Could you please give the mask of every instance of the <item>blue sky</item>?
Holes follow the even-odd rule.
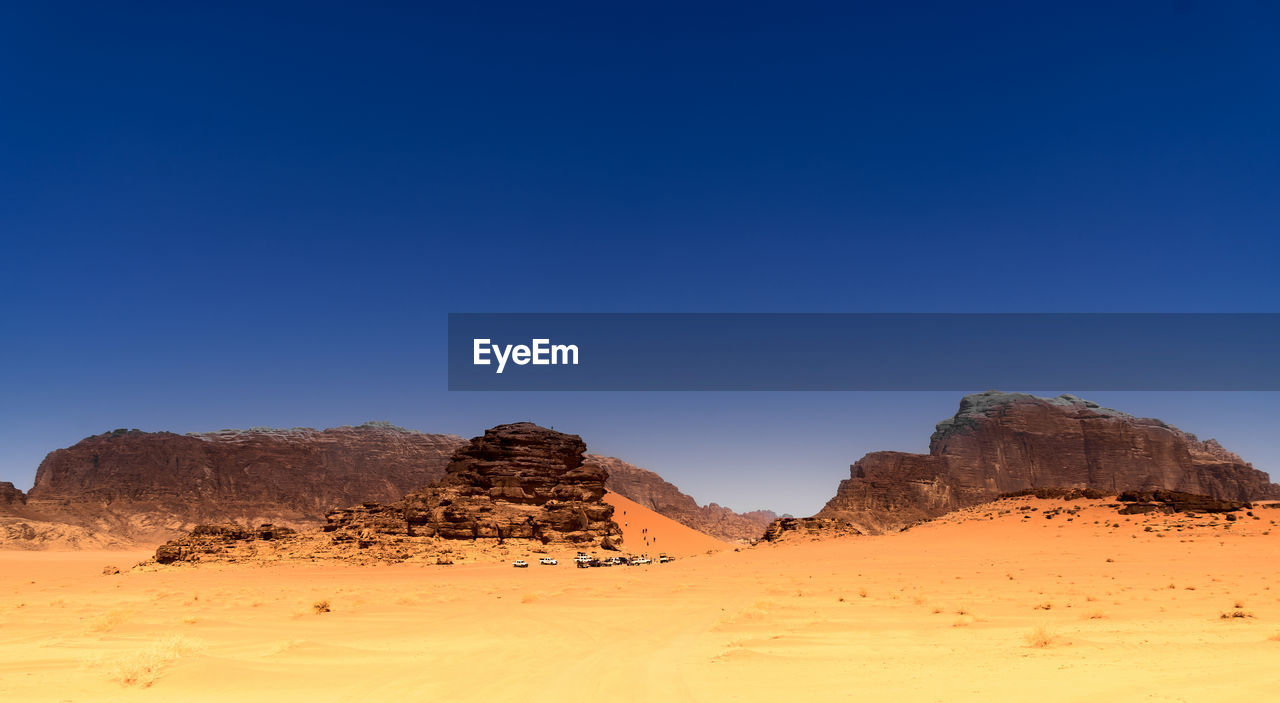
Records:
[[[191,431],[237,426],[328,426],[381,418],[419,429],[473,435],[496,423],[527,418],[583,434],[592,448],[656,469],[701,500],[803,513],[820,507],[855,458],[874,448],[923,449],[934,422],[953,413],[959,394],[452,394],[445,392],[444,317],[450,311],[1090,311],[1277,312],[1280,251],[1280,12],[1257,3],[1186,2],[1029,8],[1013,3],[961,8],[922,4],[826,5],[489,5],[483,10],[385,4],[375,8],[320,4],[160,4],[128,11],[85,2],[0,8],[0,324],[0,478],[26,488],[43,453],[115,426]],[[1095,400],[1218,438],[1263,469],[1280,469],[1280,450],[1265,441],[1280,421],[1275,394],[1105,394]]]

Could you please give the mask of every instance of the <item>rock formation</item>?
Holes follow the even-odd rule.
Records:
[[[765,510],[739,513],[713,503],[701,506],[692,498],[654,472],[635,466],[617,458],[594,455],[587,455],[587,463],[603,468],[608,474],[606,488],[637,503],[686,526],[725,541],[749,542],[760,538],[769,524],[778,517],[774,512]]]
[[[57,541],[66,530],[126,542],[160,542],[201,523],[235,521],[303,527],[321,524],[328,509],[367,500],[389,501],[442,476],[450,455],[466,441],[456,435],[427,435],[382,423],[369,423],[356,427],[341,427],[319,431],[307,428],[234,430],[186,435],[119,430],[87,438],[72,446],[51,452],[39,466],[32,490],[25,496],[0,488],[0,524],[23,517],[34,529],[0,536],[4,546],[30,546]],[[27,535],[32,545],[14,544]]]
[[[1268,477],[1213,440],[1203,441],[1159,420],[1134,417],[1067,394],[1051,399],[1022,394],[990,391],[964,397],[955,416],[938,424],[932,436],[928,455],[886,451],[868,454],[851,466],[851,477],[840,484],[836,494],[815,517],[840,520],[867,534],[897,530],[920,520],[993,499],[1001,494],[1044,487],[1092,488],[1108,492],[1170,490],[1233,501],[1244,501],[1280,498],[1280,486],[1270,483]]]
[[[6,506],[25,505],[27,500],[25,493],[18,489],[10,482],[0,482],[0,506]]]
[[[360,549],[376,560],[394,561],[443,553],[440,545],[451,540],[492,540],[500,544],[508,540],[525,540],[541,545],[553,544],[616,549],[621,545],[621,532],[612,519],[613,507],[603,500],[607,473],[598,466],[584,464],[585,445],[581,438],[526,423],[495,426],[456,451],[446,468],[444,477],[389,504],[367,501],[359,505],[329,512],[324,527],[297,536],[266,525],[254,531],[234,525],[200,526],[189,535],[167,543],[157,551],[157,562],[244,558],[255,553],[263,542],[275,542],[292,557],[343,556]]]
[[[1151,512],[1176,513],[1229,513],[1246,509],[1250,504],[1245,502],[1221,499],[1207,496],[1173,491],[1157,490],[1155,491],[1128,491],[1120,493],[1118,500],[1128,503],[1120,510],[1121,514],[1143,514]]]
[[[358,427],[230,430],[184,435],[123,429],[89,437],[72,446],[51,452],[40,465],[30,496],[6,483],[0,483],[0,548],[32,548],[160,543],[203,523],[275,524],[299,529],[322,524],[329,509],[371,501],[385,505],[441,477],[453,452],[467,442],[456,435],[425,434],[381,423],[367,423]],[[588,457],[593,466],[613,470],[607,488],[685,524],[724,540],[757,539],[774,515],[764,510],[740,515],[713,503],[703,507],[655,474],[610,457]]]

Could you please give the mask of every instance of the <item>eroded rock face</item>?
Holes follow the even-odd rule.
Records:
[[[964,397],[955,416],[938,424],[930,443],[930,453],[873,452],[851,466],[851,477],[840,484],[836,494],[816,517],[841,520],[868,534],[894,531],[912,523],[1013,492],[1039,488],[1090,488],[1108,492],[1169,490],[1233,501],[1280,498],[1280,486],[1213,440],[1204,441],[1156,419],[1138,418],[1068,395],[1050,399],[1020,394],[991,391]]]
[[[281,540],[291,557],[343,557],[358,549],[379,560],[394,561],[441,553],[440,543],[451,540],[529,540],[541,544],[566,544],[616,549],[621,543],[621,530],[612,520],[613,507],[603,500],[607,473],[599,467],[584,464],[585,445],[580,438],[525,422],[494,427],[456,451],[446,468],[444,477],[391,503],[367,501],[355,506],[329,511],[324,527],[302,533],[266,537],[233,527],[203,527],[158,549],[157,562],[244,558],[258,551],[258,541]]]
[[[0,516],[21,517],[65,528],[72,527],[120,540],[155,543],[174,536],[197,524],[233,521],[249,524],[271,523],[301,528],[321,524],[327,510],[365,500],[389,501],[442,476],[453,451],[466,442],[458,436],[422,434],[381,422],[354,427],[341,427],[319,431],[307,428],[235,430],[188,435],[119,430],[87,438],[71,447],[51,452],[38,468],[35,483],[20,511],[0,493]]]
[[[25,505],[27,500],[25,493],[18,489],[10,482],[0,482],[0,506]]]
[[[760,538],[770,523],[779,516],[766,510],[738,513],[714,503],[703,506],[698,505],[694,498],[686,494],[654,472],[635,466],[617,458],[594,455],[587,455],[587,463],[604,469],[608,474],[606,488],[660,514],[691,528],[726,541],[749,542]]]
[[[620,531],[612,519],[613,507],[603,501],[608,473],[598,466],[584,464],[585,443],[576,435],[564,434],[524,422],[494,427],[455,453],[442,480],[408,494],[392,508],[402,513],[405,533],[414,536],[439,536],[448,539],[533,539],[545,543],[555,541],[598,545],[605,537],[620,538]],[[352,529],[363,529],[370,520],[361,518],[363,510],[331,512],[326,530],[337,532]]]

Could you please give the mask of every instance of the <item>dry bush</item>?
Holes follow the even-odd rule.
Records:
[[[1245,619],[1254,617],[1253,613],[1239,609],[1235,609],[1235,610],[1224,612],[1220,614],[1220,619],[1228,620],[1231,619]]]
[[[116,609],[98,616],[89,621],[87,628],[89,632],[98,633],[104,633],[110,631],[123,622],[133,613],[123,609]]]
[[[1050,646],[1057,638],[1049,629],[1042,625],[1035,628],[1024,637],[1029,647],[1044,648]]]
[[[327,600],[318,600],[312,604],[312,611],[316,614],[322,614],[331,612],[330,602]]]
[[[109,679],[126,686],[149,687],[158,679],[163,669],[182,656],[198,651],[203,648],[200,643],[177,635],[172,635],[153,643],[145,649],[109,657],[101,656],[89,663],[90,668],[100,669]]]

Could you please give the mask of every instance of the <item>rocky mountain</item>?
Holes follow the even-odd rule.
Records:
[[[726,541],[750,541],[760,538],[770,523],[779,516],[766,510],[738,513],[714,503],[700,507],[693,497],[686,494],[654,472],[635,466],[617,458],[588,454],[587,463],[601,467],[608,473],[606,488],[686,526]]]
[[[391,562],[439,552],[441,541],[522,540],[543,545],[554,544],[619,549],[622,532],[612,518],[614,507],[604,501],[606,472],[598,467],[584,463],[585,443],[576,435],[565,434],[526,422],[496,426],[455,452],[442,478],[391,503],[365,502],[358,506],[330,511],[324,527],[302,535],[268,526],[252,531],[233,526],[200,526],[189,535],[161,546],[156,553],[160,563],[241,557],[263,542],[298,557],[339,556],[357,549]]]
[[[1108,492],[1170,490],[1236,501],[1280,498],[1280,487],[1270,482],[1268,476],[1212,440],[1203,441],[1159,420],[1135,417],[1070,395],[1049,399],[1023,394],[990,391],[963,397],[956,415],[936,425],[927,455],[887,451],[869,453],[851,466],[851,477],[840,484],[836,494],[814,518],[840,521],[865,534],[893,531],[917,521],[993,499],[1001,494],[1043,487],[1093,488]],[[771,534],[788,531],[779,525]]]
[[[376,422],[354,427],[232,430],[184,435],[123,429],[89,437],[70,447],[51,452],[41,464],[29,496],[7,483],[0,484],[0,548],[95,547],[162,542],[198,525],[231,522],[304,528],[322,524],[328,510],[369,501],[387,504],[442,477],[454,451],[468,444],[456,435],[426,434]],[[728,541],[758,538],[774,515],[765,510],[741,515],[715,504],[702,506],[654,473],[609,457],[589,457],[589,463],[610,472],[607,488],[697,530]]]
[[[50,453],[40,465],[29,495],[0,487],[0,540],[5,546],[38,547],[45,543],[66,543],[68,534],[80,535],[72,543],[100,544],[88,535],[107,535],[115,541],[161,542],[197,524],[234,520],[250,524],[271,523],[296,527],[319,525],[328,509],[368,501],[393,501],[408,491],[442,477],[453,452],[466,443],[460,436],[423,434],[381,423],[316,430],[307,428],[234,430],[186,435],[119,430],[86,438],[73,446]]]

